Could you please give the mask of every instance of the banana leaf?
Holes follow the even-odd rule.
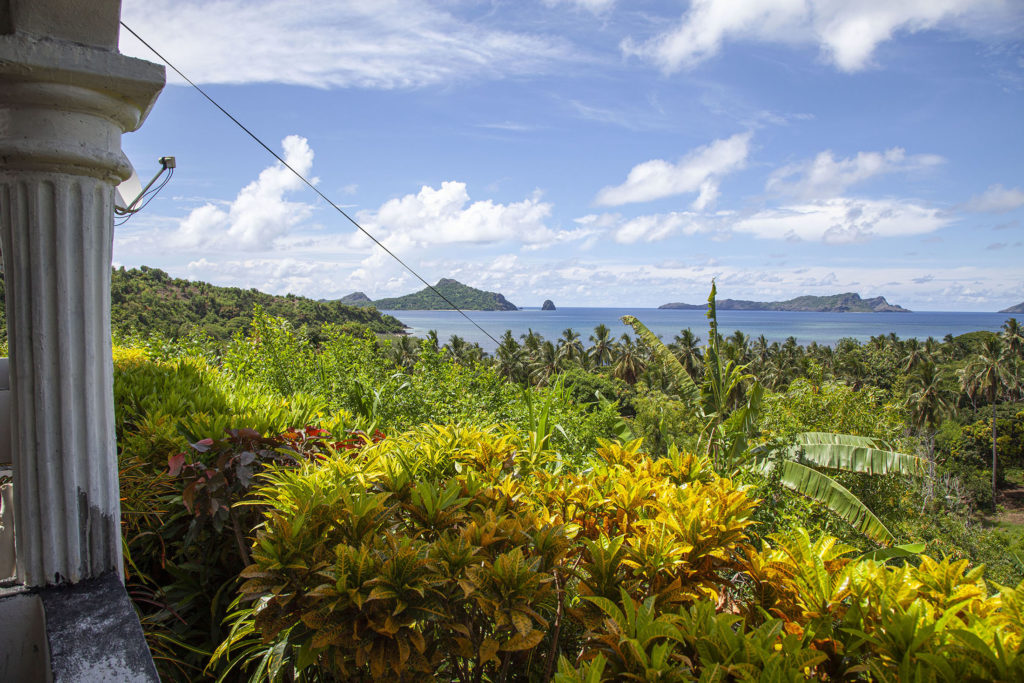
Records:
[[[814,500],[821,502],[863,534],[883,545],[891,545],[895,540],[892,534],[876,516],[850,491],[828,476],[802,464],[788,460],[780,463],[782,471],[780,480],[782,484],[795,491]]]
[[[652,353],[665,371],[671,376],[675,383],[680,396],[685,402],[696,410],[700,410],[701,398],[700,390],[678,359],[665,344],[634,316],[626,315],[621,318],[622,322],[632,327],[640,339],[651,349]]]
[[[875,442],[869,439],[846,435],[822,433],[808,433],[798,435],[796,444],[788,449],[788,454],[790,458],[824,468],[875,475],[894,473],[909,475],[918,475],[924,472],[925,462],[918,457],[889,450],[885,450],[862,444]]]
[[[843,444],[861,446],[885,450],[892,450],[890,444],[882,440],[871,437],[841,434],[830,432],[821,432],[812,431],[800,433],[796,435],[796,441],[805,444]]]
[[[856,561],[871,560],[878,562],[885,562],[891,559],[909,557],[913,557],[925,551],[926,543],[913,543],[884,548],[868,552],[856,558]]]

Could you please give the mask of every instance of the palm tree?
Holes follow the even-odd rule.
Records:
[[[396,365],[404,369],[410,369],[415,365],[419,350],[418,346],[412,337],[403,335],[391,341],[389,349],[390,356]]]
[[[522,347],[531,358],[536,356],[540,349],[543,339],[541,335],[535,332],[530,328],[526,334],[520,335],[520,338],[523,340]]]
[[[760,384],[745,372],[746,366],[737,366],[731,361],[724,362],[719,354],[715,302],[716,289],[714,283],[708,300],[709,342],[705,352],[706,369],[702,386],[698,387],[672,352],[634,316],[625,316],[622,321],[630,325],[649,348],[653,356],[675,379],[679,397],[706,425],[701,437],[706,443],[707,451],[721,474],[731,476],[741,470],[754,470],[767,474],[781,468],[780,482],[789,488],[824,504],[864,534],[882,543],[892,543],[894,538],[877,517],[847,489],[817,468],[875,474],[920,472],[922,463],[918,458],[888,450],[884,444],[870,438],[826,433],[807,433],[798,435],[797,443],[786,450],[787,457],[779,460],[768,458],[769,451],[763,447],[748,449],[749,440],[755,432],[762,391]],[[729,399],[734,387],[751,382],[745,406],[736,408]]]
[[[450,338],[444,349],[455,363],[462,364],[467,360],[467,355],[468,347],[466,341],[460,336],[453,334]]]
[[[1016,378],[1012,371],[1012,364],[1006,353],[1006,349],[998,336],[984,341],[981,351],[960,371],[961,385],[970,396],[981,396],[986,400],[991,408],[992,452],[992,481],[993,501],[995,500],[997,476],[997,459],[996,402],[1008,389],[1016,384]]]
[[[437,329],[430,329],[424,339],[430,350],[436,352],[439,350],[440,346]]]
[[[904,356],[901,369],[904,374],[910,373],[926,360],[927,356],[925,349],[915,337],[907,340],[903,343]]]
[[[524,377],[526,368],[522,349],[512,334],[510,330],[506,330],[495,352],[495,361],[498,373],[511,381],[519,381]]]
[[[943,383],[945,378],[939,367],[930,360],[923,360],[908,378],[908,389],[912,390],[907,397],[906,404],[909,410],[912,424],[919,432],[926,431],[934,433],[940,420],[952,412],[952,404]]]
[[[558,350],[563,359],[570,362],[576,361],[581,356],[585,353],[583,345],[579,334],[570,328],[566,328],[558,341]]]
[[[754,361],[755,361],[758,367],[764,367],[769,357],[770,346],[764,334],[760,334],[754,343],[753,348]]]
[[[700,375],[703,363],[703,359],[699,344],[701,339],[690,328],[686,328],[674,337],[674,342],[671,347],[686,371],[692,379],[697,380]]]
[[[602,323],[594,327],[594,333],[589,338],[592,344],[588,354],[598,367],[602,367],[611,361],[612,357],[613,343],[610,337],[610,329]]]
[[[561,359],[558,354],[557,349],[551,341],[543,341],[535,358],[530,367],[530,376],[532,381],[539,386],[546,384],[550,377],[558,373],[561,368]]]
[[[1016,392],[1015,397],[1018,401],[1024,398],[1024,385],[1020,380],[1021,367],[1024,362],[1024,331],[1015,318],[1010,318],[1003,324],[1002,338],[1007,348],[1007,353],[1011,360],[1012,371],[1016,378]]]
[[[637,378],[646,368],[646,364],[636,344],[627,335],[623,335],[624,340],[616,345],[615,359],[612,371],[612,376],[634,385]]]
[[[749,336],[739,330],[735,330],[734,333],[727,338],[726,343],[725,356],[737,364],[743,364],[748,361],[750,340]]]
[[[1015,318],[1010,318],[1003,324],[1002,331],[1002,337],[1007,346],[1008,353],[1011,357],[1019,359],[1024,353],[1024,330]]]

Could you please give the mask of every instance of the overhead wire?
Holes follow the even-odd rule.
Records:
[[[409,272],[467,320],[477,329],[498,346],[500,342],[434,286],[426,280],[319,189],[301,173],[296,170],[268,145],[172,63],[123,21],[119,24],[130,33],[179,76],[197,91],[208,101],[280,163],[297,177],[315,193]]]
[[[152,188],[136,199],[132,206],[123,212],[123,218],[114,224],[117,228],[126,223],[137,213],[144,209],[169,182],[174,174],[174,168],[172,167],[167,169],[168,173],[159,185]]]

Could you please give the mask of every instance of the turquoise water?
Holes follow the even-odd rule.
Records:
[[[769,342],[782,341],[793,335],[803,346],[813,341],[833,346],[840,338],[849,337],[864,341],[873,336],[894,332],[901,338],[915,337],[922,340],[930,336],[940,340],[947,334],[957,335],[977,330],[998,331],[1011,314],[972,312],[854,313],[776,312],[772,311],[720,311],[718,317],[721,334],[728,335],[737,328],[754,339],[763,334]],[[509,329],[517,338],[532,329],[552,341],[557,340],[565,328],[571,328],[580,334],[585,344],[597,324],[605,323],[615,337],[631,330],[619,320],[624,314],[634,315],[667,342],[688,326],[705,342],[707,334],[707,321],[703,311],[612,308],[560,308],[554,312],[529,309],[517,311],[472,311],[467,314],[496,339]],[[444,342],[455,333],[470,342],[477,342],[490,353],[496,345],[456,311],[387,311],[409,326],[411,334],[422,336],[433,328]]]

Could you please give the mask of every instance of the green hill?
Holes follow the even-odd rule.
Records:
[[[900,306],[890,304],[881,296],[863,300],[857,293],[843,293],[829,296],[813,296],[807,295],[784,301],[766,302],[726,299],[718,300],[717,305],[718,310],[801,311],[808,312],[911,312]],[[686,310],[705,309],[707,305],[698,305],[682,303],[669,303],[658,307],[662,309],[675,309]]]
[[[372,300],[364,293],[360,291],[356,291],[337,300],[340,303],[351,306],[363,306],[372,305]]]
[[[376,309],[347,306],[337,302],[322,302],[294,295],[279,296],[267,294],[254,289],[216,286],[205,282],[173,278],[161,270],[143,266],[137,269],[115,269],[112,274],[111,298],[112,328],[118,331],[158,332],[173,338],[196,328],[201,329],[218,339],[226,339],[249,323],[254,305],[258,304],[269,314],[287,319],[295,326],[306,325],[311,339],[317,341],[321,326],[328,323],[351,326],[354,332],[366,328],[379,333],[401,333],[405,326],[394,317],[381,315]]]
[[[1024,314],[1024,302],[1018,304],[999,311],[1001,313]]]
[[[517,306],[510,302],[501,294],[482,290],[471,287],[452,279],[440,279],[435,287],[454,305],[464,310],[509,311],[518,310]],[[449,310],[453,307],[428,287],[417,292],[400,297],[380,299],[372,302],[379,310]]]

